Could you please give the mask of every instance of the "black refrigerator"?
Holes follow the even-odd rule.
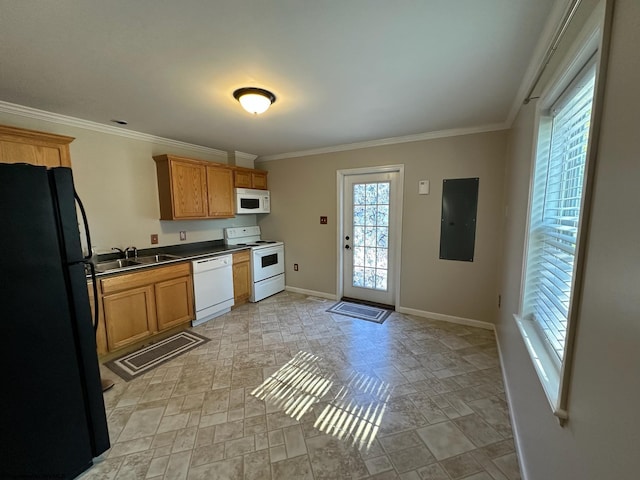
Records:
[[[71,169],[62,167],[50,169],[26,164],[0,164],[0,341],[2,346],[0,388],[0,478],[74,478],[92,465],[93,459],[110,447],[96,348],[94,320],[89,301],[85,268],[89,258],[83,256],[73,180]],[[79,203],[85,224],[84,208]],[[91,252],[89,238],[86,245]]]

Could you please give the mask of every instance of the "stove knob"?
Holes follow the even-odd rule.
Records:
[[[349,250],[351,247],[347,244],[345,247],[345,249]]]

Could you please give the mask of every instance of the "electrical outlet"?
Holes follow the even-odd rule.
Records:
[[[320,224],[327,224],[327,216],[321,216],[320,219]]]
[[[295,265],[294,263],[293,269],[294,267],[294,271],[298,271],[299,269],[297,262]]]
[[[150,239],[150,243],[153,244],[158,244],[158,234],[151,234]]]
[[[186,231],[180,231],[179,233],[179,237],[181,241],[183,241],[187,239],[187,236]]]

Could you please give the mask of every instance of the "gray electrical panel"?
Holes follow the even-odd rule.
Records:
[[[479,178],[465,178],[461,179],[443,179],[442,209],[440,245],[440,259],[466,261],[473,261],[474,255]]]

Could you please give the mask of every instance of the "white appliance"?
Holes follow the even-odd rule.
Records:
[[[266,190],[235,188],[236,206],[236,214],[245,214],[270,213],[270,192]]]
[[[259,226],[251,226],[249,227],[234,227],[225,229],[225,243],[229,245],[246,246],[251,248],[251,259],[252,285],[250,302],[256,302],[284,290],[285,286],[284,261],[284,243],[279,241],[261,240],[261,231]]]
[[[232,254],[196,260],[192,262],[196,318],[192,322],[193,326],[199,325],[211,319],[230,311],[230,307],[234,305],[234,299],[232,265]]]

